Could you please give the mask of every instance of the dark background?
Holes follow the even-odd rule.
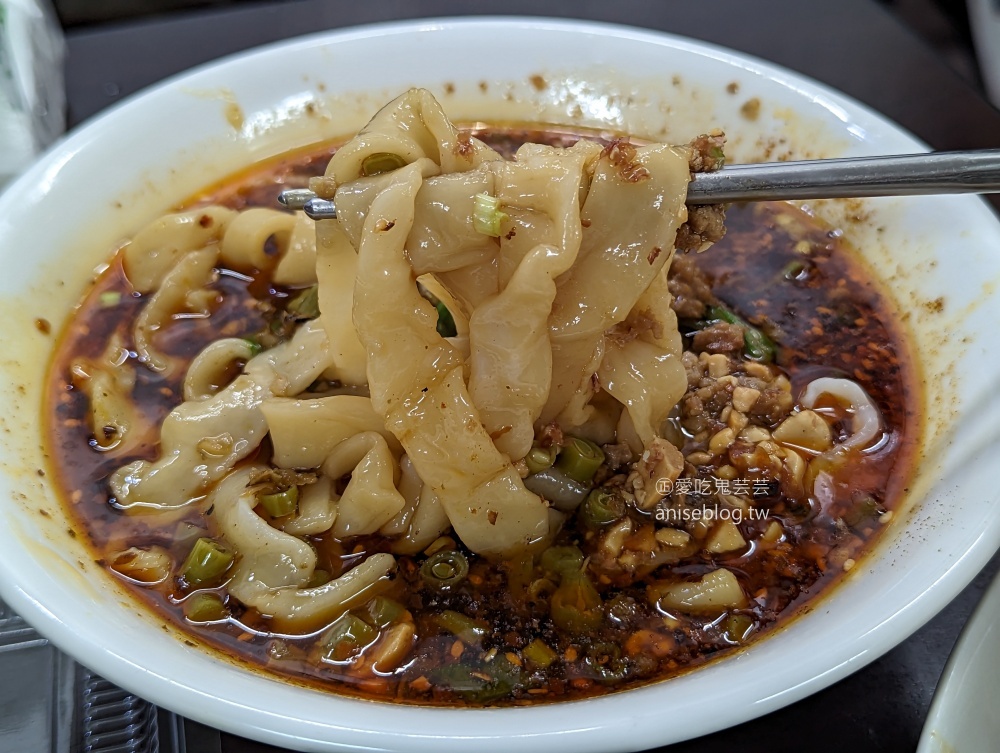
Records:
[[[969,23],[964,0],[879,0],[890,10],[937,49],[958,72],[975,84],[980,83],[969,31]],[[132,18],[168,17],[173,12],[191,9],[216,8],[265,4],[264,0],[52,0],[62,26],[67,29]],[[493,6],[482,2],[469,4],[481,6],[486,12],[507,13],[503,5]],[[291,4],[297,0],[278,0]],[[660,5],[659,0],[653,0],[652,5]],[[813,0],[803,0],[807,4]]]

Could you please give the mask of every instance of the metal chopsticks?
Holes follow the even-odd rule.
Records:
[[[693,205],[717,204],[730,202],[968,193],[1000,193],[1000,149],[902,155],[780,162],[728,166],[716,172],[694,174],[688,188],[687,203]],[[289,209],[302,209],[310,217],[317,220],[336,218],[336,208],[333,202],[320,198],[307,189],[285,190],[278,198]]]

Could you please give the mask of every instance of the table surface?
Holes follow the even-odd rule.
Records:
[[[287,0],[79,30],[68,34],[67,86],[71,124],[76,124],[141,88],[199,63],[262,44],[310,32],[384,20],[490,13],[568,17],[622,23],[681,34],[724,45],[786,66],[837,88],[887,115],[937,149],[1000,147],[1000,114],[926,45],[881,6],[871,0],[843,0],[821,3],[792,0],[714,0],[710,5],[698,0],[578,0],[507,0],[501,5],[443,0],[384,0],[375,4],[333,0]],[[797,751],[805,744],[814,752],[914,751],[938,679],[960,631],[1000,564],[998,556],[941,614],[881,659],[824,691],[768,716],[700,739],[661,749],[665,752]],[[275,753],[276,749],[190,723],[188,732],[189,750],[252,753]]]

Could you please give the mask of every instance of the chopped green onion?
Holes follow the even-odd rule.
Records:
[[[474,196],[473,223],[475,231],[488,236],[497,237],[501,236],[501,224],[508,219],[508,215],[500,210],[500,202],[498,198],[485,193],[479,193]]]
[[[553,581],[543,577],[535,580],[529,585],[527,593],[530,600],[537,602],[543,602],[548,600],[556,589],[556,585]]]
[[[464,554],[456,550],[442,550],[429,557],[421,566],[420,572],[422,577],[427,584],[438,590],[445,591],[449,590],[465,580],[469,571],[468,561]]]
[[[558,654],[543,641],[540,639],[536,638],[523,649],[522,653],[524,658],[536,666],[544,669],[548,667],[558,659]]]
[[[544,448],[535,444],[524,458],[530,474],[538,473],[551,467],[555,462],[558,455],[558,447],[554,445]]]
[[[842,516],[845,523],[853,528],[859,528],[866,522],[870,523],[877,519],[883,511],[876,500],[870,495],[864,495],[849,509]]]
[[[627,660],[622,657],[620,647],[614,643],[606,642],[599,642],[590,645],[587,650],[586,664],[596,675],[596,679],[603,684],[612,684],[620,682],[627,678],[629,666]]]
[[[562,630],[574,635],[585,635],[599,628],[604,618],[601,598],[588,577],[583,572],[564,573],[560,586],[550,599],[550,615],[554,624]]]
[[[439,666],[429,674],[428,679],[435,686],[449,691],[465,700],[480,704],[487,704],[510,695],[513,690],[522,685],[522,675],[519,667],[500,655],[491,662],[471,664],[464,662]]]
[[[740,614],[732,614],[727,617],[725,630],[727,638],[734,643],[743,643],[754,629],[754,622],[749,616]]]
[[[759,329],[750,327],[745,330],[744,337],[744,349],[748,356],[753,360],[766,363],[770,363],[774,360],[776,353],[776,347],[773,341]]]
[[[455,635],[467,644],[474,645],[479,643],[487,635],[488,629],[486,625],[463,614],[453,610],[445,610],[432,616],[432,621],[440,628]]]
[[[744,320],[731,311],[724,307],[720,306],[711,306],[707,312],[707,319],[710,321],[723,321],[732,324],[736,324],[742,326],[748,326]]]
[[[791,281],[799,277],[805,269],[805,265],[802,261],[794,260],[785,265],[782,271],[782,277],[787,280]]]
[[[381,596],[377,596],[368,603],[366,607],[367,614],[370,618],[370,622],[377,627],[381,628],[385,627],[398,619],[405,612],[405,607],[399,602],[393,599]]]
[[[731,311],[721,306],[713,306],[708,311],[708,320],[723,321],[743,327],[744,331],[744,351],[749,358],[756,361],[767,363],[773,361],[777,353],[777,347],[771,339],[759,329],[751,325]]]
[[[724,152],[722,148],[717,146],[713,146],[709,148],[709,153],[711,157],[717,160],[722,160],[723,164],[725,160],[725,156]]]
[[[333,663],[342,663],[347,661],[378,638],[379,631],[349,611],[336,620],[322,639],[324,647],[324,660]]]
[[[570,437],[567,443],[562,447],[555,464],[557,468],[570,478],[579,483],[586,484],[590,483],[596,472],[606,459],[602,450],[594,443],[584,439],[575,437]]]
[[[217,542],[208,538],[199,538],[196,542],[180,569],[180,575],[189,586],[197,586],[217,580],[229,569],[234,560],[234,554]]]
[[[305,588],[316,588],[325,584],[331,580],[331,575],[328,571],[321,569],[316,569],[310,577],[306,584]]]
[[[541,565],[544,570],[563,576],[569,573],[576,573],[583,567],[584,556],[581,550],[574,546],[554,546],[545,550],[541,557]]]
[[[187,619],[192,622],[199,623],[220,622],[229,618],[230,614],[219,594],[212,592],[201,592],[193,595],[184,601],[184,612]]]
[[[270,494],[261,494],[258,500],[271,517],[278,518],[293,514],[297,511],[298,507],[299,492],[298,487],[293,485],[283,490]]]
[[[100,294],[99,299],[101,306],[105,308],[115,307],[121,302],[122,294],[117,291],[108,291]]]
[[[257,340],[253,338],[243,338],[248,345],[251,352],[251,356],[257,355],[264,350],[263,345]]]
[[[630,627],[639,615],[639,606],[635,599],[620,593],[605,602],[604,607],[605,614],[612,623],[619,627]]]
[[[581,507],[579,515],[582,522],[590,528],[597,528],[608,525],[620,519],[625,513],[625,505],[623,500],[618,496],[601,489],[596,489],[591,491]]]
[[[288,302],[286,310],[298,319],[315,319],[320,315],[318,299],[318,285],[314,285],[303,290]]]
[[[406,165],[406,161],[400,156],[392,153],[382,152],[371,154],[363,159],[361,165],[361,175],[365,177],[369,177],[393,171]]]
[[[438,315],[436,330],[439,335],[446,338],[457,336],[457,329],[452,314],[443,302],[438,301],[435,305]]]

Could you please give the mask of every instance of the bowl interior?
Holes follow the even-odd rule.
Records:
[[[590,751],[644,748],[698,735],[768,712],[833,682],[889,649],[926,621],[969,581],[1000,543],[1000,516],[989,460],[998,443],[993,357],[987,344],[1000,307],[993,293],[1000,282],[1000,227],[983,201],[964,196],[813,203],[813,211],[846,233],[900,305],[925,382],[925,439],[906,513],[897,516],[874,551],[846,581],[805,615],[747,650],[665,683],[589,701],[541,707],[472,711],[395,707],[334,697],[273,679],[186,643],[130,599],[93,561],[49,485],[46,451],[41,442],[42,385],[56,335],[98,267],[127,234],[206,185],[264,157],[354,131],[382,104],[411,85],[430,87],[456,121],[529,121],[601,127],[677,143],[718,126],[730,134],[730,158],[740,161],[912,152],[926,148],[900,129],[845,97],[787,71],[700,43],[618,27],[538,20],[491,19],[393,24],[308,37],[221,61],[169,81],[99,117],[58,144],[0,199],[0,313],[7,325],[0,414],[0,595],[61,647],[112,680],[170,709],[209,724],[281,745],[316,750],[369,747],[433,751],[465,750],[474,738],[478,750],[507,750],[515,737],[527,749]]]

